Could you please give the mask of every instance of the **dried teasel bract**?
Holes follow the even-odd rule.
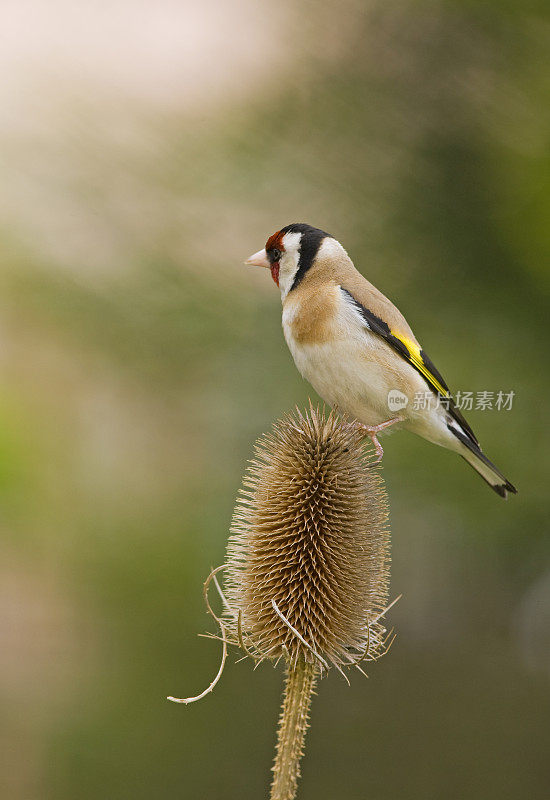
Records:
[[[272,432],[258,439],[255,456],[246,473],[233,520],[226,564],[212,571],[203,586],[206,606],[221,628],[222,660],[215,679],[199,696],[168,699],[186,704],[199,700],[214,689],[224,670],[228,644],[235,644],[256,661],[286,659],[286,678],[270,795],[271,800],[295,800],[311,700],[318,676],[333,666],[345,675],[344,668],[354,666],[361,671],[361,661],[376,660],[388,650],[390,637],[383,624],[388,599],[390,534],[387,522],[387,498],[378,467],[365,447],[364,432],[358,422],[310,407],[308,413],[295,412],[276,423]],[[217,588],[225,607],[221,618],[214,613],[207,594],[212,582]],[[217,576],[225,572],[225,591],[220,587]]]
[[[339,669],[379,658],[387,649],[388,637],[382,619],[388,599],[390,534],[388,526],[387,498],[381,476],[365,446],[364,433],[355,421],[311,407],[308,413],[295,412],[276,423],[271,433],[259,438],[235,510],[225,569],[225,608],[222,626],[231,639],[256,660],[285,658],[291,665],[301,661],[314,664],[321,673],[333,665]]]

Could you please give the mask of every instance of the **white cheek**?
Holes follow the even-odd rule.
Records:
[[[286,233],[282,241],[284,249],[284,253],[280,261],[279,282],[281,293],[281,297],[283,302],[292,286],[298,267],[301,237],[300,233]]]
[[[282,300],[285,299],[292,286],[297,269],[297,265],[295,260],[292,255],[289,254],[280,259],[279,280],[279,285]]]

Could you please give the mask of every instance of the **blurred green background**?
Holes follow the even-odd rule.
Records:
[[[62,0],[5,0],[2,9],[0,115],[0,356],[3,373],[0,395],[1,576],[0,583],[1,798],[14,799],[264,798],[269,780],[282,671],[231,661],[215,694],[188,708],[166,703],[165,696],[201,692],[218,669],[219,647],[195,635],[210,627],[202,604],[202,583],[212,565],[222,564],[233,505],[253,442],[280,414],[316,395],[298,376],[281,334],[279,296],[267,273],[241,265],[278,227],[303,220],[334,233],[361,271],[396,302],[453,389],[516,392],[512,411],[474,411],[466,414],[488,453],[519,488],[519,495],[503,503],[461,460],[404,432],[386,439],[383,471],[390,495],[393,539],[392,595],[404,594],[390,615],[399,635],[390,654],[347,687],[337,674],[324,679],[315,700],[300,793],[302,800],[426,798],[547,798],[550,790],[550,538],[548,534],[548,317],[550,230],[550,13],[546,3],[282,2],[233,0],[85,3]]]

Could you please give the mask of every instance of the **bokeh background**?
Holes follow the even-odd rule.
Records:
[[[196,636],[210,627],[200,592],[211,565],[222,564],[234,500],[254,441],[283,412],[317,397],[298,375],[282,338],[279,296],[267,273],[241,264],[281,225],[304,220],[330,231],[343,242],[361,270],[399,305],[453,390],[516,392],[512,411],[473,411],[467,415],[489,454],[519,488],[519,495],[503,503],[461,460],[406,433],[387,437],[383,470],[390,495],[393,538],[392,594],[404,597],[390,613],[399,635],[390,654],[348,687],[337,674],[323,681],[315,701],[300,794],[302,800],[548,798],[550,787],[550,539],[548,529],[548,317],[550,230],[550,15],[547,4],[532,2],[269,2],[265,0],[105,0],[92,4],[70,0],[4,0],[0,13],[0,360],[0,480],[1,502],[0,583],[1,797],[7,800],[183,798],[261,798],[267,793],[282,672],[231,660],[214,695],[189,708],[168,704],[164,696],[197,694],[209,683],[219,664],[218,644]]]

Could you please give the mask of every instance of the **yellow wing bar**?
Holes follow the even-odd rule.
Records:
[[[415,342],[391,329],[390,334],[404,344],[408,352],[408,356],[404,353],[405,356],[412,364],[437,391],[444,396],[449,396],[449,389],[448,388],[430,360]]]
[[[413,341],[406,336],[390,329],[389,325],[383,320],[356,300],[352,294],[342,286],[341,291],[352,301],[359,310],[369,329],[378,334],[415,369],[423,376],[429,386],[436,392],[445,397],[450,397],[450,391],[443,378],[427,354]]]

